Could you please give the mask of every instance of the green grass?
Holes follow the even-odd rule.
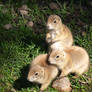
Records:
[[[71,30],[74,38],[74,44],[77,45],[84,47],[88,52],[90,57],[90,67],[89,71],[85,74],[76,79],[73,79],[71,75],[69,75],[70,80],[72,84],[73,92],[92,92],[92,15],[92,9],[89,2],[86,0],[82,0],[74,2],[74,0],[70,0],[72,1],[67,4],[67,1],[62,2],[58,0],[54,1],[60,6],[60,9],[58,10],[51,10],[49,7],[49,2],[50,4],[51,0],[44,1],[44,2],[33,0],[32,1],[28,0],[27,0],[24,2],[18,0],[12,1],[14,0],[5,1],[0,1],[0,3],[3,3],[3,5],[0,5],[0,92],[36,92],[38,91],[40,86],[37,84],[33,84],[27,81],[28,68],[30,63],[34,57],[35,58],[38,55],[42,53],[47,53],[47,49],[48,47],[45,41],[45,37],[46,29],[45,25],[48,15],[52,14],[56,14],[60,16],[61,16],[63,23],[67,25]],[[29,13],[28,18],[25,17],[20,15],[18,12],[18,7],[22,7],[20,6],[24,4],[27,4],[29,8]],[[30,20],[34,21],[34,24],[33,28],[28,28],[26,25],[27,21]],[[13,28],[9,30],[4,29],[3,27],[5,24],[9,24],[9,23],[13,25]],[[45,92],[57,92],[55,89],[51,88],[51,84]],[[83,32],[85,33],[83,36]]]

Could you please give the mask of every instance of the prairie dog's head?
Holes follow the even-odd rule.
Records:
[[[48,60],[50,64],[52,64],[56,65],[60,68],[62,68],[66,65],[67,61],[67,53],[65,51],[61,50],[60,51],[58,50],[53,50],[50,54],[49,56],[49,60]]]
[[[44,77],[44,68],[38,65],[35,65],[34,67],[33,65],[29,71],[27,79],[31,82],[35,82],[40,83],[43,81]]]
[[[60,27],[62,23],[61,18],[57,15],[51,15],[48,17],[47,24],[47,28],[51,30],[56,30]]]

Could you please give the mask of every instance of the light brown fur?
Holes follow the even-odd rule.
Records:
[[[77,73],[75,74],[80,75],[87,71],[89,67],[89,58],[88,54],[85,49],[84,49],[81,47],[76,46],[72,46],[68,48],[67,49],[62,51],[58,50],[56,50],[52,51],[49,57],[49,62],[52,64],[58,65],[57,66],[62,72],[60,76],[63,77],[61,76],[66,76],[70,73]]]
[[[48,31],[46,35],[46,39],[47,43],[49,43],[51,49],[58,49],[56,48],[60,49],[58,48],[62,49],[66,47],[68,47],[72,46],[73,42],[73,39],[72,34],[68,27],[62,23],[62,21],[60,17],[56,15],[50,15],[47,22]]]
[[[28,78],[27,79],[32,82],[36,82],[41,84],[41,86],[40,90],[45,90],[52,81],[55,77],[56,79],[57,73],[58,75],[58,70],[56,66],[52,65],[48,65],[47,61],[48,55],[46,54],[42,54],[38,56],[33,60],[31,65],[30,68],[28,75]]]

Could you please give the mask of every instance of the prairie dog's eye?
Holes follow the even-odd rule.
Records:
[[[54,20],[54,23],[56,23],[56,20]]]
[[[38,74],[36,71],[35,75],[37,76]]]
[[[57,55],[56,58],[59,58],[59,55]]]

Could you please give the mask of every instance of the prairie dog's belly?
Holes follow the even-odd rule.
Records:
[[[50,32],[51,39],[54,40],[56,36],[57,35],[55,31],[51,31],[53,32]]]
[[[86,54],[83,50],[82,52],[80,48],[78,51],[75,51],[72,53],[71,54],[73,62],[73,70],[75,70],[75,71],[79,69],[84,67],[88,67],[89,63],[89,58],[87,54],[87,52]]]

